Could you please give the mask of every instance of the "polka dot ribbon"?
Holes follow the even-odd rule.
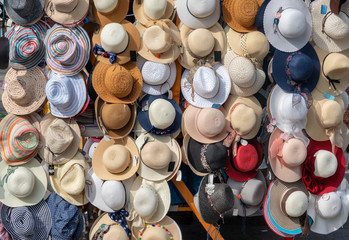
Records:
[[[95,45],[93,49],[93,53],[97,55],[102,55],[104,57],[109,58],[110,63],[112,63],[113,64],[116,60],[117,54],[110,52],[105,51],[100,45],[96,44]]]
[[[116,211],[112,213],[108,213],[109,217],[116,222],[118,222],[123,228],[128,236],[129,237],[131,237],[131,232],[127,223],[126,218],[127,217],[129,216],[129,212],[124,209],[123,209]]]

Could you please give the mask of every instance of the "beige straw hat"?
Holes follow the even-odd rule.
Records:
[[[124,20],[128,12],[129,8],[129,0],[93,0],[92,9],[93,16],[95,20],[99,25],[103,26],[109,23],[119,23],[123,20]]]
[[[168,19],[172,20],[174,18],[176,11],[174,5],[175,0],[143,0],[141,1],[133,1],[133,12],[135,16],[139,23],[143,25],[147,25],[151,22],[162,19]]]
[[[130,239],[127,234],[126,232],[120,224],[109,217],[108,213],[104,213],[96,219],[91,228],[89,234],[89,240],[93,240],[94,235],[96,234],[100,227],[104,224],[108,226],[109,226],[109,230],[103,235],[103,239],[106,240],[128,240]]]

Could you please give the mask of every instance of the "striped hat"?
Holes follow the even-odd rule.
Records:
[[[46,54],[46,62],[49,67],[54,71],[61,75],[68,76],[72,76],[77,74],[84,68],[87,63],[89,59],[90,46],[90,42],[89,37],[87,33],[83,28],[79,26],[71,28],[65,27],[56,23],[48,32],[45,38]]]
[[[13,239],[25,239],[46,240],[49,234],[51,227],[51,216],[49,208],[47,203],[43,200],[36,205],[27,207],[23,207],[13,208],[3,205],[1,211],[1,219],[5,228],[10,234]]]
[[[39,123],[40,117],[38,114],[34,113],[26,116],[18,116],[10,114],[1,120],[0,125],[0,135],[1,157],[4,160],[10,165],[22,165],[34,158],[37,152],[40,139],[40,135],[39,131],[40,127]]]

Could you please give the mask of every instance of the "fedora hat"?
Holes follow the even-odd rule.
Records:
[[[10,235],[5,228],[0,219],[0,237],[5,240],[11,240],[11,236]],[[1,208],[3,204],[1,202],[0,204],[0,211],[1,213]]]
[[[46,62],[50,69],[56,72],[60,75],[67,76],[73,76],[79,73],[86,65],[89,59],[90,47],[91,49],[89,37],[86,31],[80,26],[70,28],[57,24],[55,24],[52,28],[48,30],[45,38],[46,54]]]
[[[107,64],[111,64],[115,63],[120,64],[125,64],[131,60],[132,51],[138,52],[141,46],[141,38],[139,33],[136,27],[130,22],[126,20],[124,20],[119,23],[109,23],[100,28],[98,32],[94,32],[92,39],[93,52],[94,58],[93,58],[91,53],[91,62],[99,61]]]
[[[13,0],[9,1],[5,1],[4,3],[6,12],[11,19],[16,23],[22,25],[31,25],[35,23],[40,20],[44,13],[44,6],[45,0],[29,0],[25,1],[17,0]]]
[[[133,1],[133,12],[135,16],[139,23],[143,25],[149,25],[151,22],[163,19],[168,19],[172,20],[176,14],[176,10],[174,4],[175,0],[144,0],[142,1]]]
[[[264,12],[263,22],[265,34],[271,44],[277,49],[284,52],[294,52],[299,50],[305,46],[308,42],[312,33],[312,21],[310,12],[304,1],[300,0],[289,1],[287,0],[282,0],[278,1],[271,1],[268,3]]]
[[[263,2],[263,0],[223,0],[222,11],[224,19],[228,25],[236,31],[241,32],[247,32],[256,31],[255,20],[256,22],[256,16],[258,12],[259,8]]]
[[[29,70],[17,70],[10,68],[7,72],[4,79],[6,86],[2,95],[2,102],[5,109],[8,113],[19,115],[26,115],[36,111],[43,105],[46,100],[46,96],[45,89],[47,79],[45,75],[39,67],[35,67]]]
[[[341,148],[334,147],[334,151],[332,151],[332,145],[330,141],[316,141],[310,138],[310,142],[307,149],[307,157],[302,166],[302,179],[305,186],[309,192],[316,195],[320,195],[331,192],[338,188],[342,181],[344,177],[345,173],[345,159],[343,151]]]
[[[179,31],[177,27],[172,21],[167,19],[162,19],[164,20],[159,20],[148,26],[145,26],[139,23],[135,26],[138,30],[142,40],[141,48],[139,50],[138,54],[147,60],[160,63],[171,63],[175,61],[178,57],[180,53],[180,48],[181,42],[180,35]]]
[[[7,162],[7,164],[13,166],[22,165],[28,162],[34,158],[37,153],[40,140],[40,124],[39,126],[40,117],[37,113],[33,113],[25,116],[18,116],[11,114],[6,115],[0,122],[0,130],[1,132],[0,137],[1,155],[1,159]]]
[[[0,176],[2,180],[1,185],[0,197],[0,201],[4,204],[9,207],[13,207],[32,206],[37,204],[43,199],[46,192],[47,186],[47,180],[45,172],[38,160],[34,159],[29,162],[23,165],[17,166],[11,166],[7,165],[6,161],[0,161]]]
[[[134,103],[140,95],[142,90],[142,76],[140,71],[137,67],[135,63],[131,62],[127,63],[123,65],[113,65],[107,64],[100,62],[95,68],[93,72],[92,81],[93,87],[102,100],[111,103],[123,103],[125,104]]]
[[[178,16],[181,22],[187,26],[194,29],[200,28],[204,28],[206,29],[211,27],[217,23],[220,17],[221,12],[220,1],[218,0],[211,1],[209,2],[201,0],[177,0],[175,4],[176,6]]]
[[[85,196],[85,192],[84,192],[86,181],[86,176],[90,168],[83,155],[78,151],[73,158],[67,162],[63,164],[59,165],[54,165],[54,174],[49,176],[51,185],[55,192],[68,202],[74,205],[81,206],[87,204],[88,200]]]
[[[147,133],[139,135],[135,142],[139,150],[141,159],[140,166],[137,172],[141,177],[150,181],[160,181],[166,179],[170,176],[176,174],[173,172],[178,170],[178,165],[182,164],[181,163],[181,158],[180,149],[177,144],[175,139],[169,136],[157,136]]]
[[[218,108],[199,108],[189,105],[186,109],[183,115],[183,119],[185,126],[186,132],[191,137],[197,141],[202,143],[207,144],[218,142],[223,140],[227,136],[230,131],[230,127],[229,116],[227,112],[223,107]]]
[[[48,163],[50,164],[57,165],[63,164],[67,162],[75,156],[78,150],[80,142],[80,137],[81,135],[79,126],[74,119],[62,119],[54,117],[52,114],[48,113],[48,114],[44,116],[40,123],[41,131],[41,147],[39,153],[40,157]]]
[[[138,55],[136,64],[142,74],[143,81],[143,85],[142,89],[144,93],[152,95],[161,95],[166,93],[170,91],[174,84],[176,80],[177,72],[177,68],[175,62],[170,63],[166,64],[149,61],[145,59]]]
[[[123,21],[125,19],[129,9],[129,0],[93,0],[92,10],[93,16],[95,20],[99,25],[104,26],[109,23],[119,23]]]
[[[332,9],[330,3],[333,1],[329,0],[319,0],[315,2],[312,2],[310,7],[312,19],[313,29],[312,34],[312,38],[315,44],[320,48],[326,51],[331,52],[340,52],[349,48],[349,44],[347,40],[349,35],[349,3],[344,3],[341,7],[340,12],[334,13]]]
[[[125,180],[132,177],[137,171],[139,167],[140,163],[139,151],[136,145],[130,137],[125,137],[121,139],[113,139],[109,140],[103,139],[97,146],[92,157],[92,166],[94,171],[99,178],[103,180],[113,180],[118,181]]]
[[[181,81],[181,90],[184,97],[186,101],[190,104],[196,107],[203,108],[209,108],[215,105],[223,105],[226,101],[230,93],[231,89],[231,82],[230,77],[228,72],[223,65],[219,63],[213,66],[209,65],[198,66],[189,70],[185,70],[182,76]]]
[[[45,12],[47,16],[57,23],[71,27],[78,26],[76,25],[80,24],[87,15],[89,7],[89,0],[50,0],[45,2]]]
[[[14,208],[4,205],[2,206],[1,211],[1,220],[12,239],[25,239],[46,240],[48,237],[52,226],[51,221],[51,216],[48,205],[44,200],[42,200],[35,205],[31,206],[14,207]]]
[[[178,59],[180,64],[185,68],[190,70],[191,68],[195,66],[195,62],[201,59],[214,59],[215,52],[220,52],[222,59],[226,53],[227,46],[227,42],[224,30],[218,22],[210,28],[203,28],[193,29],[187,26],[182,22],[179,26],[180,36],[182,44],[182,48],[181,53]]]

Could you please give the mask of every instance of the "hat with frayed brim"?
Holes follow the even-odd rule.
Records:
[[[102,1],[100,0],[93,0],[92,10],[93,16],[95,20],[99,25],[103,26],[109,23],[119,23],[125,19],[129,9],[129,0],[121,0],[123,1],[113,0]]]
[[[152,22],[162,19],[168,19],[172,20],[176,14],[176,10],[174,4],[175,0],[166,0],[166,6],[162,4],[162,7],[160,11],[160,6],[155,6],[153,5],[157,4],[161,5],[159,1],[154,1],[144,0],[142,1],[133,1],[133,12],[136,19],[143,25],[148,25]],[[153,6],[156,9],[152,9]],[[149,14],[153,15],[151,16],[147,15]]]
[[[5,1],[5,8],[6,12],[11,19],[16,23],[22,25],[31,25],[35,23],[40,20],[44,13],[44,6],[45,0],[29,0],[22,2],[24,1],[16,0],[11,0],[9,1]]]

